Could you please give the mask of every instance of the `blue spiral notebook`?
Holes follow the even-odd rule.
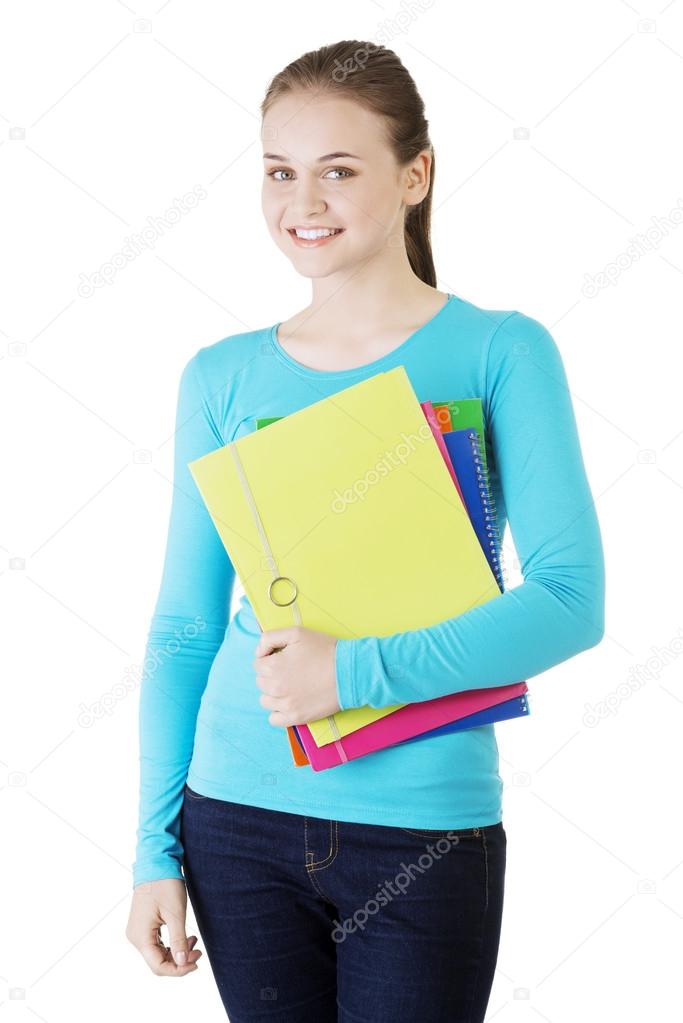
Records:
[[[501,552],[501,544],[493,499],[490,489],[488,471],[482,453],[479,435],[475,429],[467,428],[442,433],[449,457],[457,477],[468,514],[478,539],[501,591],[504,591],[504,574]]]

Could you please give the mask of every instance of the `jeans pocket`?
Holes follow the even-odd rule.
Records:
[[[476,838],[480,836],[481,828],[475,827],[456,829],[458,828],[444,829],[413,829],[400,827],[399,830],[404,833],[421,838],[430,838],[437,840],[440,838],[451,838],[456,837],[460,839],[467,838]]]

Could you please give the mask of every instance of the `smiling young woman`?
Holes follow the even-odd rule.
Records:
[[[502,788],[494,726],[487,725],[400,744],[319,773],[293,766],[284,728],[354,707],[385,707],[526,679],[598,643],[603,634],[604,568],[600,532],[585,471],[566,374],[554,339],[538,321],[516,310],[484,309],[437,286],[429,236],[435,161],[422,101],[406,68],[393,51],[352,39],[304,54],[272,78],[262,105],[263,162],[262,211],[272,239],[298,273],[311,281],[310,305],[281,322],[224,338],[197,351],[184,368],[178,393],[173,500],[162,583],[152,619],[140,703],[140,809],[133,899],[127,933],[157,974],[180,975],[195,970],[200,953],[184,928],[189,895],[225,1009],[233,1020],[300,1021],[478,1023],[484,1019],[499,949],[507,843],[502,817]],[[525,581],[486,604],[424,629],[345,640],[303,628],[261,631],[247,597],[229,620],[235,572],[190,475],[187,463],[255,428],[255,418],[287,415],[353,384],[401,364],[421,401],[452,396],[481,398],[485,419],[489,476],[503,532],[508,517]],[[177,648],[178,629],[191,623],[195,631]],[[168,925],[170,949],[161,944],[160,925]]]

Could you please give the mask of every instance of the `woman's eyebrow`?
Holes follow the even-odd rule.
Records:
[[[326,154],[318,158],[317,162],[319,163],[334,159],[341,158],[361,159],[362,158],[351,153],[340,151]],[[269,153],[263,153],[263,159],[274,160],[282,162],[286,162],[286,157],[277,154]]]

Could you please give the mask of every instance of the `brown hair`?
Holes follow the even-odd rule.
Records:
[[[404,223],[404,238],[410,266],[418,277],[433,288],[437,285],[430,240],[431,208],[435,168],[434,155],[424,111],[424,104],[413,79],[394,51],[368,41],[344,40],[303,54],[284,68],[271,80],[260,109],[263,117],[274,102],[289,91],[312,91],[317,94],[332,93],[352,99],[385,118],[389,143],[400,166],[410,163],[422,150],[429,149],[432,157],[429,189],[422,201],[407,208]]]

